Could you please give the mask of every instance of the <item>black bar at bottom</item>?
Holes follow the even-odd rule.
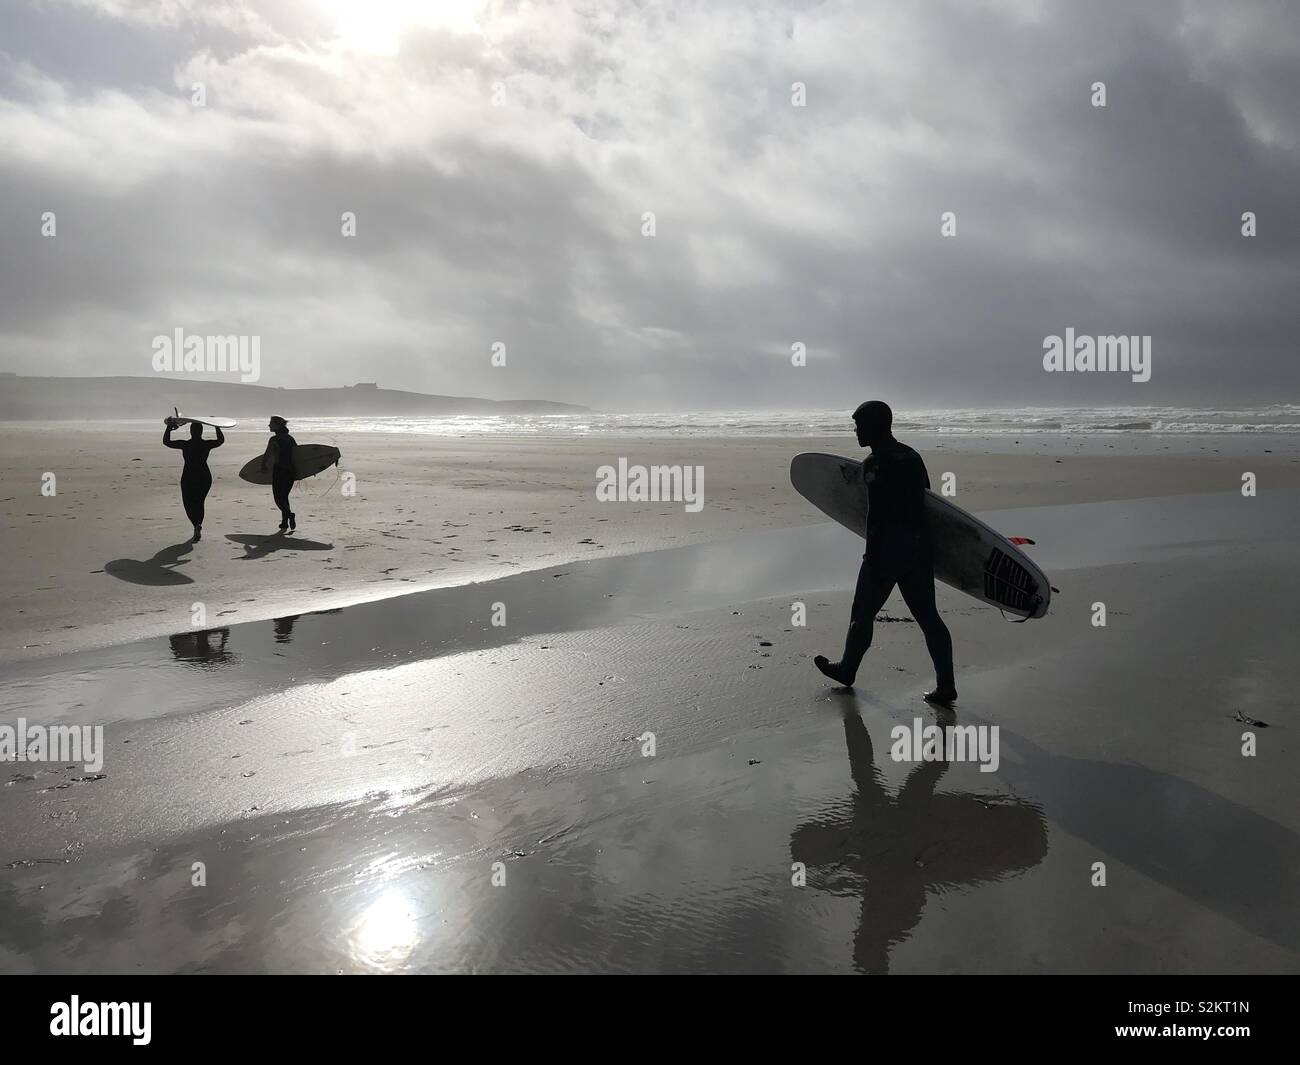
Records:
[[[732,1052],[755,1041],[788,1043],[895,1038],[921,1049],[1082,1049],[1128,1045],[1146,1051],[1194,1047],[1281,1049],[1294,1022],[1294,980],[1278,977],[1212,977],[940,976],[877,978],[854,982],[740,981],[689,991],[675,984],[605,980],[580,987],[545,980],[504,985],[443,978],[355,977],[47,977],[3,981],[5,1050],[128,1050],[264,1050],[396,1053],[413,1038],[431,1050],[453,1051],[467,1040],[504,1051],[519,1039],[578,1047],[631,1048],[657,1031],[672,1056],[713,1043]]]

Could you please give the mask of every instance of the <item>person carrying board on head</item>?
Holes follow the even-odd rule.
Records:
[[[951,635],[938,613],[935,600],[933,550],[925,519],[925,491],[930,484],[925,464],[917,452],[897,440],[892,433],[892,411],[886,403],[873,400],[861,404],[852,414],[859,446],[871,448],[871,455],[862,465],[863,487],[868,495],[866,547],[857,582],[843,655],[837,663],[817,654],[813,663],[825,675],[843,686],[852,687],[859,667],[872,641],[874,619],[896,584],[916,622],[920,625],[936,672],[936,687],[923,695],[928,702],[948,706],[956,700]]]
[[[185,420],[178,417],[167,417],[165,421],[164,446],[182,451],[184,463],[180,484],[183,504],[186,514],[194,529],[192,543],[201,540],[201,530],[205,515],[205,501],[212,485],[212,476],[208,463],[208,453],[226,442],[221,427],[215,427],[216,440],[206,440],[202,438],[203,426],[197,421],[190,422],[190,439],[185,441],[173,440],[171,434]]]
[[[288,423],[281,416],[271,416],[268,427],[273,434],[262,459],[262,469],[271,473],[274,502],[281,512],[280,531],[297,529],[295,515],[289,508],[289,495],[296,478],[294,459],[295,441],[288,431]]]

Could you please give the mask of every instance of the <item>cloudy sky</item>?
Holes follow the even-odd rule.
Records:
[[[362,380],[435,393],[572,400],[608,409],[834,407],[876,394],[906,405],[1297,402],[1300,318],[1300,4],[990,0],[787,3],[591,0],[551,5],[443,0],[19,0],[0,5],[0,370],[61,374],[149,374],[152,337],[174,332],[260,335],[263,384],[324,387]],[[1042,338],[1065,331],[1152,335],[1153,378],[1043,373]],[[1242,212],[1257,212],[1258,236],[1241,236]],[[942,212],[956,212],[956,237],[940,236]],[[42,213],[55,212],[58,236],[41,236]],[[357,236],[341,235],[342,212],[356,212]],[[807,345],[808,366],[790,366],[794,342]],[[493,343],[506,344],[506,368],[490,366]],[[1092,84],[1105,82],[1107,107],[1091,106]],[[792,105],[792,84],[806,85],[806,107]]]

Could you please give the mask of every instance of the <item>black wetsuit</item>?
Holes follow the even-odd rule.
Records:
[[[172,427],[168,427],[164,435],[164,446],[183,451],[184,465],[180,483],[184,508],[189,521],[197,528],[203,524],[205,512],[205,501],[212,484],[212,477],[208,464],[208,452],[224,444],[224,436],[220,428],[216,428],[216,440],[209,440],[192,437],[183,441],[171,440]]]
[[[874,619],[896,585],[925,637],[940,686],[954,684],[951,637],[936,609],[932,550],[925,515],[924,491],[931,484],[922,458],[912,449],[893,439],[875,449],[862,466],[869,502],[864,560],[859,573],[842,663],[849,676],[855,674],[872,641]]]
[[[294,450],[297,443],[289,433],[276,433],[272,440],[276,445],[276,457],[272,472],[273,500],[281,512],[282,520],[287,524],[291,515],[289,504],[289,495],[295,481]]]

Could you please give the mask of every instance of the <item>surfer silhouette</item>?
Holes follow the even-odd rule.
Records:
[[[173,440],[171,435],[180,423],[176,418],[169,417],[165,421],[166,428],[163,439],[164,446],[182,451],[184,463],[180,484],[183,504],[187,517],[195,529],[191,542],[198,542],[201,538],[201,529],[205,514],[205,501],[212,484],[212,476],[208,464],[208,453],[224,444],[224,435],[220,427],[215,427],[216,440],[202,439],[203,426],[197,422],[190,422],[190,439],[186,441]]]
[[[874,618],[897,585],[916,622],[920,625],[936,671],[936,687],[923,695],[926,700],[939,705],[949,705],[957,699],[950,633],[936,610],[932,548],[925,518],[925,490],[930,484],[925,464],[917,452],[897,440],[892,433],[892,411],[886,403],[874,400],[861,404],[853,414],[858,443],[872,452],[861,468],[868,497],[866,547],[857,582],[843,654],[837,663],[817,654],[813,662],[824,675],[849,688],[872,641]]]
[[[289,495],[295,481],[294,450],[297,443],[288,431],[288,423],[281,416],[271,416],[268,427],[273,434],[262,459],[262,470],[271,469],[273,498],[281,513],[280,531],[296,529],[296,517],[289,507]]]

